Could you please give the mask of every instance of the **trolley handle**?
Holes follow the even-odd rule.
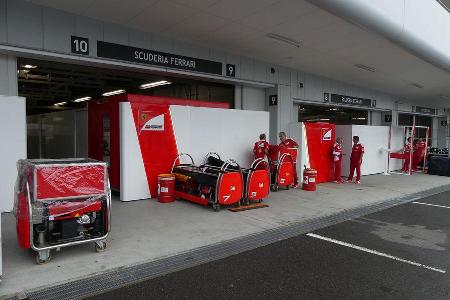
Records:
[[[236,160],[232,159],[228,159],[222,166],[220,170],[222,174],[223,173],[226,172],[227,168],[230,166],[236,166],[238,169],[239,173],[242,173],[242,169],[240,165],[238,164]]]
[[[221,159],[220,155],[216,152],[208,152],[205,157],[205,164],[207,163],[209,155],[210,156],[215,156],[217,159],[221,160]]]
[[[251,165],[250,169],[253,171],[254,170],[262,163],[266,163],[266,169],[269,169],[268,164],[269,166],[268,161],[265,160],[261,158],[257,158],[259,159],[255,159]]]
[[[280,165],[285,159],[285,158],[289,158],[292,163],[294,164],[294,161],[292,157],[289,153],[283,153],[280,158],[279,161]]]
[[[186,156],[190,158],[191,162],[191,165],[195,165],[194,160],[190,154],[186,153],[180,153],[175,159],[172,165],[171,172],[172,174],[177,162],[182,156]],[[184,164],[187,165],[189,164]],[[180,165],[182,165],[181,163]]]

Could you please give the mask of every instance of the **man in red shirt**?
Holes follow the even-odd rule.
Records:
[[[350,159],[350,174],[348,178],[348,182],[352,182],[353,176],[356,168],[357,177],[356,175],[356,184],[360,184],[361,170],[361,166],[364,153],[364,147],[363,145],[359,143],[359,136],[354,136],[353,139],[353,144],[352,151]]]
[[[280,152],[283,152],[283,150],[290,149],[295,149],[295,157],[293,157],[294,163],[293,169],[294,184],[293,188],[298,188],[298,179],[296,167],[296,157],[299,146],[297,142],[287,137],[285,132],[280,132],[279,135],[280,142],[279,146],[280,148]]]
[[[256,160],[260,158],[263,159],[268,155],[269,146],[269,144],[266,140],[266,136],[263,132],[263,134],[260,134],[259,138],[260,140],[254,144],[253,152]]]
[[[334,143],[333,152],[333,156],[334,166],[335,176],[334,174],[335,179],[334,183],[343,183],[341,173],[342,153],[342,141],[343,141],[341,137],[337,137],[335,145]]]
[[[407,141],[404,146],[403,153],[405,154],[405,158],[404,163],[402,169],[403,172],[408,173],[409,171],[410,162],[411,152],[415,150],[411,142],[411,137],[408,137]]]

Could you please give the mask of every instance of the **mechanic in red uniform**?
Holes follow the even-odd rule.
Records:
[[[411,143],[411,138],[410,136],[407,140],[407,144],[406,142],[404,146],[403,153],[405,154],[405,158],[404,163],[402,169],[403,172],[408,173],[409,169],[410,161],[410,153],[413,148],[412,149],[413,145]]]
[[[282,148],[296,148],[298,152],[298,150],[299,146],[297,142],[287,137],[285,132],[280,132],[279,135],[280,142],[279,146],[280,148],[280,152],[283,152]],[[294,184],[293,188],[298,188],[298,179],[296,167],[296,161],[295,159],[293,169]]]
[[[426,143],[424,142],[422,138],[419,138],[415,144],[413,156],[412,170],[415,171],[419,170],[418,169],[419,164],[423,161],[425,154]]]
[[[348,178],[348,182],[352,182],[353,177],[355,170],[357,175],[356,178],[356,184],[360,184],[361,170],[362,161],[364,153],[364,147],[363,145],[359,143],[359,136],[354,136],[353,139],[353,144],[352,151],[350,159],[350,173]]]
[[[268,154],[269,148],[269,144],[266,140],[266,134],[263,133],[259,135],[259,141],[254,144],[253,152],[255,157],[255,160],[261,158],[261,159],[265,159]]]
[[[342,179],[341,173],[341,169],[342,157],[343,156],[342,151],[342,143],[343,139],[340,137],[338,137],[335,144],[334,145],[332,155],[333,153],[334,169],[334,176],[335,180],[334,182],[339,184],[344,182]]]

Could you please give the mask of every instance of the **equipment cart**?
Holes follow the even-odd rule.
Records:
[[[103,251],[106,247],[106,238],[110,230],[110,218],[111,196],[106,163],[88,159],[72,159],[46,160],[40,159],[38,160],[19,160],[18,165],[18,176],[15,189],[16,195],[14,208],[19,246],[26,249],[31,249],[37,252],[36,260],[38,264],[46,263],[51,259],[50,250],[90,242],[94,243],[96,251]]]

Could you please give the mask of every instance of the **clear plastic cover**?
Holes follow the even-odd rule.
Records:
[[[30,202],[32,214],[32,222],[36,224],[42,222],[45,218],[54,219],[69,217],[73,217],[88,212],[101,210],[104,204],[110,195],[108,182],[107,167],[106,163],[90,159],[36,159],[30,160],[24,159],[17,162],[18,174],[15,187],[14,213],[17,219],[29,218],[28,200]]]

